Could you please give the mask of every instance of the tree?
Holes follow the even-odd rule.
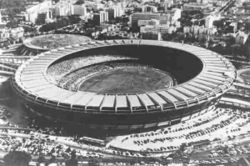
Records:
[[[3,161],[4,159],[4,166],[28,166],[29,163],[31,159],[31,155],[25,152],[17,151],[13,151],[9,152],[6,156],[5,154]]]
[[[81,20],[79,16],[77,15],[72,15],[67,17],[69,18],[67,19],[70,23],[71,24],[75,24],[80,22]],[[68,23],[67,22],[67,24],[68,24]]]
[[[71,158],[70,159],[66,161],[66,166],[77,166],[78,164],[78,162],[76,158],[76,153],[74,149],[71,153]]]
[[[207,40],[207,39],[206,35],[199,35],[198,40],[200,44],[200,45],[204,45]]]
[[[9,21],[6,25],[6,27],[10,28],[14,28],[18,27],[18,21],[13,19],[14,20]]]
[[[38,158],[38,163],[44,163],[46,160],[43,154],[40,154]]]
[[[13,20],[15,18],[16,14],[20,13],[20,12],[25,10],[25,0],[0,0],[0,10],[1,8],[6,9],[6,12],[10,19],[11,20]]]
[[[218,28],[222,28],[223,26],[223,21],[221,20],[216,20],[213,22],[214,23],[212,24]]]

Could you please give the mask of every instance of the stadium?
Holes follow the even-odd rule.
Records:
[[[236,71],[234,67],[227,59],[216,53],[203,48],[179,43],[145,40],[114,40],[110,41],[95,41],[63,47],[42,53],[28,60],[19,67],[11,83],[14,90],[17,94],[24,102],[25,107],[35,114],[42,117],[64,123],[76,126],[83,126],[88,129],[108,132],[113,134],[117,132],[122,133],[126,133],[156,129],[172,125],[183,122],[194,116],[199,116],[213,109],[215,104],[217,103],[222,95],[230,89],[236,77]]]

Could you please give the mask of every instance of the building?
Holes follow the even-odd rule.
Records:
[[[147,33],[141,33],[141,37],[142,39],[153,40],[158,40],[159,38],[159,33],[155,32],[149,32]]]
[[[86,16],[87,14],[87,10],[86,5],[82,3],[83,4],[77,4],[77,3],[73,5],[73,13],[71,14],[82,16]]]
[[[169,10],[164,14],[156,13],[136,13],[131,15],[130,19],[132,28],[136,28],[145,25],[155,25],[157,24],[162,25],[166,25],[173,24],[178,27],[180,26],[179,20],[181,17],[181,9],[173,8],[175,9]]]
[[[247,33],[240,31],[236,34],[235,39],[235,43],[241,45],[245,45],[246,41],[248,40],[249,36]]]
[[[161,25],[157,24],[159,25],[151,25],[141,26],[140,28],[140,32],[142,39],[149,39],[158,40],[162,40],[162,37],[161,39],[162,34],[171,33],[170,30],[172,29],[167,25]]]
[[[118,4],[111,6],[107,9],[105,10],[108,12],[108,16],[109,20],[113,19],[117,17],[122,17],[120,16],[124,15],[125,12],[121,4],[119,2]]]
[[[146,5],[142,7],[142,12],[158,12],[158,10],[156,6],[148,5]]]
[[[150,19],[152,20],[140,20],[138,21],[138,25],[139,27],[149,25],[159,25],[160,23],[160,21],[155,19]]]
[[[6,28],[0,29],[0,40],[3,41],[11,39],[13,41],[17,41],[23,38],[24,36],[24,29],[22,27],[19,27],[15,28],[8,28],[10,29]]]
[[[208,0],[196,0],[196,3],[199,4],[205,4],[203,5],[208,4]]]
[[[245,49],[246,47],[245,52],[247,53],[245,53],[248,60],[249,62],[250,60],[250,37],[248,34],[248,37],[245,43]]]
[[[53,18],[52,9],[52,1],[50,0],[46,0],[42,2],[35,5],[28,6],[26,10],[25,16],[25,20],[31,22],[35,24],[38,18],[39,14],[43,14],[45,15],[45,19],[51,19]]]
[[[73,15],[74,13],[74,7],[71,0],[60,0],[55,6],[55,15],[58,16],[66,16]]]
[[[140,27],[140,32],[141,34],[146,33],[152,33],[159,34],[157,33],[163,34],[167,34],[165,33],[171,34],[175,32],[176,32],[177,28],[176,27],[171,25],[172,26],[170,26],[166,24],[164,25],[149,25]]]
[[[108,12],[108,16],[109,20],[111,20],[115,18],[115,10],[112,8],[108,8],[106,11]]]
[[[215,25],[213,25],[214,21],[219,20],[220,20],[220,16],[218,16],[210,15],[206,17],[205,20],[205,27],[207,28],[211,28]]]
[[[125,14],[124,8],[121,3],[119,3],[113,6],[114,12],[114,17],[117,18],[115,17],[120,17]]]
[[[2,18],[2,14],[0,9],[0,24],[2,24],[3,23]]]
[[[138,21],[141,20],[149,20],[153,19],[160,20],[160,14],[158,13],[135,13],[131,15],[130,18],[131,27],[133,28],[137,28],[138,26]]]
[[[171,10],[170,15],[171,19],[171,23],[174,23],[178,21],[181,17],[182,10],[177,8],[175,8]]]
[[[243,7],[245,11],[245,13],[248,13],[249,15],[250,11],[250,2],[244,2],[243,5]]]
[[[198,10],[202,11],[206,9],[211,9],[212,6],[208,4],[207,5],[195,3],[185,3],[183,6],[183,10],[186,11]]]
[[[166,12],[168,9],[169,8],[173,6],[174,5],[174,1],[172,0],[161,0],[160,6],[161,4],[162,8],[163,6]]]
[[[217,32],[217,28],[214,27],[210,28],[205,27],[202,25],[203,26],[193,25],[191,26],[184,26],[183,29],[183,33],[186,34],[190,34],[190,33],[196,36],[205,34],[209,36],[212,35],[213,35]]]
[[[93,20],[95,24],[95,25],[99,25],[105,22],[109,21],[109,19],[108,12],[106,11],[99,11],[99,13],[95,13],[93,16]]]
[[[6,28],[2,28],[4,29],[0,29],[0,41],[3,41],[8,39],[9,37],[10,39],[10,34],[8,29]]]
[[[6,22],[4,20],[3,22],[1,10],[0,8],[0,31],[1,29],[6,27]]]
[[[22,27],[18,27],[16,28],[11,28],[10,31],[10,37],[17,39],[19,39],[24,37],[24,28]]]
[[[60,0],[55,6],[55,15],[58,16],[63,16],[78,15],[83,17],[87,16],[87,9],[86,4],[81,1],[77,1],[79,2],[74,3],[74,1],[70,0]]]

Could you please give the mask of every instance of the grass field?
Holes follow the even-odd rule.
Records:
[[[79,90],[82,91],[89,91],[99,93],[142,93],[159,89],[171,87],[173,83],[174,82],[172,78],[168,73],[150,68],[147,68],[143,67],[143,68],[132,66],[134,67],[129,67],[119,68],[105,72],[101,72],[89,78],[81,84]]]
[[[90,38],[83,36],[78,35],[62,34],[54,34],[52,35],[47,35],[35,37],[31,42],[32,45],[37,46],[43,48],[50,49],[54,49],[59,47],[63,47],[65,46],[77,44],[85,42],[90,41]]]

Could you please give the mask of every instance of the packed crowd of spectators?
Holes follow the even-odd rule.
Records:
[[[51,79],[55,79],[56,83],[58,81],[64,76],[76,70],[92,65],[105,62],[120,60],[125,60],[130,59],[132,58],[113,55],[95,55],[97,56],[91,55],[93,56],[87,56],[77,57],[59,62],[55,64],[54,64],[48,68],[47,72]]]
[[[79,85],[88,77],[95,74],[100,72],[104,72],[110,69],[110,67],[105,65],[94,65],[92,66],[78,70],[69,74],[68,74],[61,79],[58,84],[60,88],[61,86],[62,88],[74,91],[76,91],[80,88]]]
[[[113,62],[108,62],[91,65],[72,72],[68,74],[61,78],[59,82],[58,81],[58,86],[68,90],[75,91],[81,89],[81,86],[84,81],[88,78],[96,74],[110,70],[119,69],[127,67],[135,67],[139,69],[141,68],[150,67],[141,64],[130,62],[123,61],[125,62],[117,61],[111,61]]]

